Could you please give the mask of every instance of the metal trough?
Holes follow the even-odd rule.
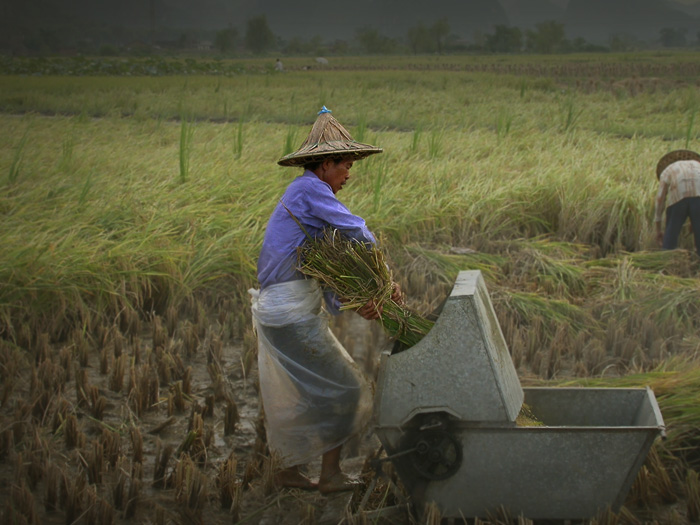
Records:
[[[384,353],[380,367],[376,400],[375,430],[397,471],[418,506],[435,501],[444,517],[484,517],[505,505],[511,512],[532,519],[589,519],[607,507],[620,508],[655,438],[664,431],[663,421],[655,397],[650,389],[574,388],[521,388],[480,272],[461,272],[438,320],[429,334],[419,344],[398,354]],[[524,401],[542,426],[519,426],[514,423]]]

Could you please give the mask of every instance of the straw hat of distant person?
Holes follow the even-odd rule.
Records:
[[[329,157],[340,157],[358,160],[376,153],[381,153],[384,149],[374,146],[356,142],[345,128],[331,115],[331,111],[323,106],[308,136],[299,149],[281,158],[277,163],[281,166],[303,166],[312,162],[321,161]]]
[[[656,168],[657,179],[659,179],[663,171],[674,162],[684,160],[694,160],[700,162],[700,154],[690,150],[681,149],[672,151],[664,155],[659,161]]]

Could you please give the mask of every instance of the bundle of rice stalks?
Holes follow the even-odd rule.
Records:
[[[414,346],[432,327],[432,322],[416,314],[392,299],[393,289],[393,280],[383,252],[376,246],[358,242],[347,237],[336,229],[328,229],[318,238],[308,237],[306,243],[298,249],[299,270],[306,276],[317,279],[323,287],[335,293],[342,300],[342,310],[361,308],[371,301],[382,312],[380,318],[382,325],[389,336],[399,341],[406,347]]]

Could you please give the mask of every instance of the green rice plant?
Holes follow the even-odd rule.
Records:
[[[317,101],[313,107],[320,108],[328,104],[328,94],[325,79],[320,81],[319,81],[317,86],[318,88]]]
[[[184,183],[189,179],[190,165],[190,157],[194,132],[194,126],[186,118],[182,118],[181,121],[179,154],[180,183]]]
[[[233,140],[233,148],[234,157],[237,161],[241,158],[244,144],[244,137],[243,128],[244,124],[242,119],[238,121],[236,129],[236,134]],[[288,133],[288,142],[289,140],[289,131]]]
[[[290,113],[293,117],[295,116],[297,112],[296,97],[296,93],[292,92],[290,96],[289,103],[290,109]]]
[[[63,139],[61,155],[58,165],[58,171],[66,172],[70,170],[72,166],[75,144],[75,137],[71,134]]]
[[[580,117],[583,112],[583,108],[577,108],[573,96],[569,96],[560,103],[561,119],[562,123],[561,126],[563,131],[572,131],[578,122]]]
[[[440,156],[442,152],[443,143],[444,137],[444,132],[440,130],[433,130],[430,134],[428,140],[428,156],[430,159],[434,159]]]
[[[364,142],[368,127],[366,114],[364,112],[359,115],[357,123],[354,130],[354,139],[358,142]]]
[[[87,177],[82,187],[78,200],[79,205],[82,206],[85,204],[88,194],[92,185],[92,178],[93,174],[91,172]]]
[[[383,186],[387,176],[388,170],[387,162],[383,160],[377,162],[373,168],[372,173],[373,201],[373,209],[375,212],[379,211],[381,204],[383,190]]]
[[[409,149],[410,153],[414,154],[417,152],[420,140],[422,133],[422,127],[419,123],[414,130],[411,136],[411,143]]]
[[[298,146],[297,141],[297,136],[298,128],[294,126],[288,126],[282,156],[286,156],[287,154],[291,153],[296,150]]]
[[[698,112],[698,107],[696,106],[688,111],[688,123],[686,128],[685,139],[685,149],[689,149],[691,140],[695,138],[693,130],[695,123],[695,119]]]
[[[510,131],[513,120],[513,116],[507,109],[501,108],[498,112],[496,119],[496,127],[497,137],[500,139],[504,138]]]
[[[429,173],[430,187],[430,191],[435,201],[439,202],[443,200],[446,195],[449,195],[450,188],[452,184],[451,178],[442,170],[434,170]]]
[[[332,229],[326,229],[321,237],[315,238],[308,237],[306,242],[298,251],[298,260],[299,270],[308,277],[317,279],[323,287],[332,291],[339,297],[342,303],[341,310],[356,310],[371,302],[381,311],[380,322],[389,336],[397,340],[407,347],[415,345],[430,329],[433,323],[417,315],[392,299],[394,282],[383,253],[378,247],[355,241]]]
[[[23,153],[28,137],[29,132],[29,128],[27,128],[24,133],[22,137],[17,145],[14,149],[14,152],[8,175],[8,181],[11,183],[15,183],[19,176],[22,162],[23,158]]]

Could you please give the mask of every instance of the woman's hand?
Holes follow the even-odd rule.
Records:
[[[400,305],[404,305],[404,297],[399,284],[397,282],[393,282],[392,285],[393,291],[391,297],[392,300],[396,303]]]
[[[382,305],[377,305],[372,299],[363,306],[357,309],[356,312],[364,318],[368,320],[374,320],[379,319],[383,311]],[[391,299],[399,305],[404,305],[404,297],[399,284],[393,281],[392,286],[392,292]]]
[[[372,299],[363,306],[357,309],[356,312],[364,318],[368,320],[374,320],[378,319],[381,315],[382,311],[382,307],[377,305]]]
[[[379,318],[383,310],[381,306],[377,306],[377,305],[372,299],[363,306],[355,309],[356,312],[364,318],[368,320],[374,320]],[[342,297],[338,297],[339,303],[347,303],[348,299]]]

